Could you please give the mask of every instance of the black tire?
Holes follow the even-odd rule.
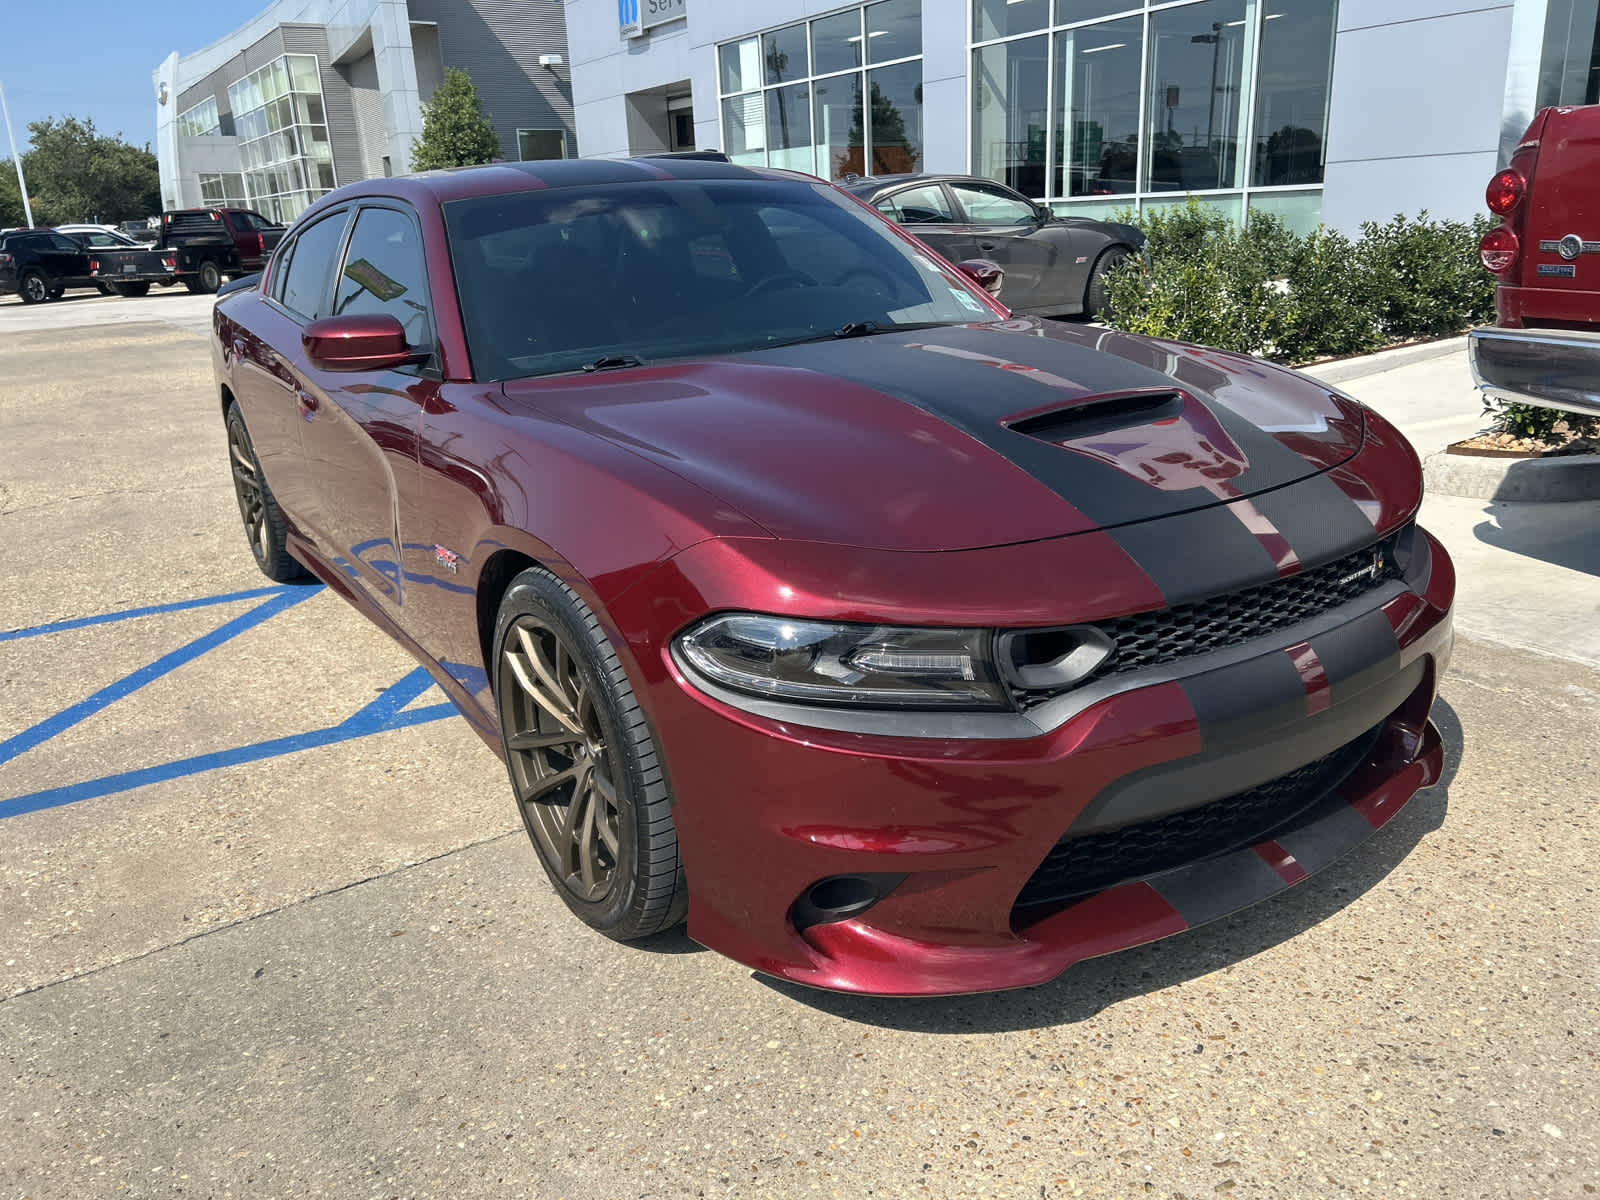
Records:
[[[52,298],[52,287],[41,271],[31,269],[24,272],[18,282],[18,292],[23,304],[36,304],[46,302]]]
[[[115,285],[101,281],[97,281],[94,285],[101,295],[110,295],[115,289]]]
[[[292,582],[305,578],[308,572],[286,549],[286,522],[266,482],[238,404],[230,403],[226,416],[230,464],[238,503],[247,538],[258,566],[265,575],[276,582]]]
[[[514,579],[500,606],[494,637],[493,678],[503,749],[516,803],[538,857],[556,891],[572,912],[591,927],[620,942],[647,937],[682,922],[687,909],[687,889],[679,855],[669,786],[656,742],[619,660],[593,612],[571,588],[543,568],[529,568]],[[536,698],[536,690],[560,702],[554,706]]]
[[[1091,270],[1084,303],[1084,314],[1091,318],[1099,318],[1109,314],[1111,309],[1111,301],[1106,276],[1134,253],[1127,246],[1114,245],[1103,251],[1096,259]]]
[[[150,289],[150,282],[129,282],[127,283],[117,283],[109,285],[114,292],[123,298],[133,298],[146,296]]]
[[[204,294],[214,294],[219,288],[222,282],[221,273],[216,263],[208,260],[200,265],[192,291]]]

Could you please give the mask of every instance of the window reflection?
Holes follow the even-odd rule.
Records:
[[[1062,107],[1058,113],[1057,158],[1052,194],[1072,196],[1133,193],[1136,189],[1139,115],[1138,81],[1143,41],[1143,18],[1133,17],[1068,31],[1056,37],[1056,94]]]
[[[973,121],[977,173],[999,181],[1031,197],[1045,194],[1045,144],[1048,95],[1047,37],[1041,36],[981,48],[975,54],[973,86],[977,110]]]
[[[1188,191],[1239,187],[1239,147],[1243,136],[1242,89],[1247,16],[1244,0],[1206,0],[1202,3],[1152,13],[1147,122],[1146,168],[1149,191]]]
[[[1331,6],[1299,4],[1289,0],[1267,0],[1263,14],[1255,123],[1255,150],[1252,182],[1258,185],[1286,185],[1322,182],[1326,119],[1334,30],[1334,12]]]

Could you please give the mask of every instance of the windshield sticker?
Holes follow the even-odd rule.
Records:
[[[971,294],[951,287],[951,293],[958,302],[971,311],[982,314],[985,310],[984,306]]]

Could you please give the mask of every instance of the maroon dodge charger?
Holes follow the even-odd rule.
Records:
[[[811,179],[691,159],[513,164],[351,185],[325,197],[294,226],[257,282],[218,301],[213,352],[240,511],[258,564],[274,580],[315,574],[420,659],[507,768],[522,820],[557,893],[581,920],[618,940],[644,937],[687,919],[690,936],[763,972],[818,987],[882,994],[942,994],[1036,985],[1078,961],[1182,931],[1288,888],[1368,838],[1441,772],[1442,746],[1428,714],[1450,652],[1454,569],[1440,544],[1414,524],[1422,487],[1416,454],[1383,418],[1313,380],[1237,354],[1012,316],[970,277],[839,189]]]

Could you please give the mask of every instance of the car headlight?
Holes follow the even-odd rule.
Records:
[[[756,614],[734,614],[713,616],[678,637],[676,645],[683,662],[708,682],[743,693],[769,699],[812,704],[889,708],[956,708],[974,710],[1005,710],[1013,707],[993,665],[990,630],[925,628],[819,622]]]

